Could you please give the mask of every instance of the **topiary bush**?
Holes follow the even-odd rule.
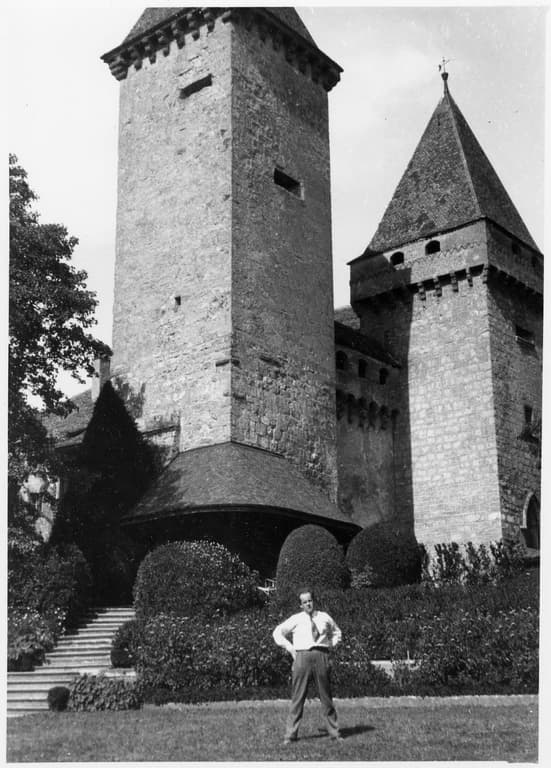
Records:
[[[50,710],[59,712],[67,709],[70,691],[66,686],[55,686],[49,689],[47,697],[48,706]]]
[[[389,521],[381,521],[361,530],[352,540],[346,553],[346,562],[353,576],[355,586],[392,587],[417,582],[421,579],[422,554],[413,534]]]
[[[132,681],[127,681],[102,675],[95,676],[85,674],[78,677],[69,687],[68,710],[73,711],[127,710],[140,708],[142,702],[138,686]]]
[[[210,615],[214,613],[229,614],[246,607],[257,605],[261,602],[261,594],[257,587],[259,575],[222,545],[211,541],[182,541],[165,544],[150,552],[140,564],[134,587],[136,618],[143,622],[162,613],[183,616]]]
[[[279,555],[276,576],[277,596],[279,600],[288,600],[290,594],[295,593],[295,601],[298,608],[297,590],[307,586],[317,591],[348,588],[350,581],[350,572],[346,565],[343,550],[333,535],[323,527],[315,525],[304,525],[292,531],[284,542]]]
[[[135,666],[137,659],[137,655],[140,639],[140,631],[141,627],[140,623],[135,620],[131,620],[123,623],[117,631],[113,639],[110,657],[112,666],[116,668],[129,668]]]

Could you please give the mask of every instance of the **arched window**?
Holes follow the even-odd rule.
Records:
[[[425,252],[427,255],[436,253],[440,251],[440,242],[436,240],[432,240],[427,244],[425,248]]]
[[[379,372],[379,383],[384,385],[387,381],[388,377],[388,370],[384,368],[381,368]]]
[[[358,375],[361,379],[366,377],[366,361],[362,359],[361,358],[358,362]]]
[[[371,401],[368,408],[368,419],[370,427],[375,427],[377,421],[379,409],[377,404],[373,401]]]
[[[339,370],[346,370],[348,366],[348,359],[346,354],[342,350],[338,350],[336,354],[336,368]]]
[[[525,506],[523,517],[524,526],[521,530],[527,548],[540,550],[540,503],[535,495],[531,494]]]
[[[380,421],[380,427],[383,431],[388,427],[389,415],[388,409],[386,406],[382,406],[379,413]]]
[[[398,251],[398,252],[393,253],[390,259],[391,265],[396,266],[404,263],[404,256],[403,252]]]

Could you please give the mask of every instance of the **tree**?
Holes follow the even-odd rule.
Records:
[[[37,396],[50,413],[64,414],[72,410],[72,403],[57,386],[58,372],[69,371],[82,383],[82,375],[92,375],[94,358],[109,353],[109,348],[86,330],[95,324],[94,311],[97,303],[93,292],[86,289],[87,272],[75,268],[70,262],[77,240],[60,224],[40,224],[38,213],[32,207],[37,197],[27,183],[27,175],[13,154],[9,156],[10,228],[9,305],[8,452],[10,481],[20,482],[26,471],[38,462],[47,462],[46,433],[28,401],[29,395]]]

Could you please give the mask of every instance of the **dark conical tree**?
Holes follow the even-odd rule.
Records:
[[[99,395],[79,452],[71,469],[69,487],[56,521],[52,541],[74,541],[82,550],[91,567],[94,578],[97,599],[109,602],[131,599],[131,589],[137,566],[137,559],[142,553],[121,528],[120,520],[146,489],[154,473],[154,462],[152,452],[111,384],[107,381]]]

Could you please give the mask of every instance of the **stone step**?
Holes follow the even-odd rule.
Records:
[[[8,714],[10,710],[13,711],[27,711],[25,710],[43,711],[48,709],[48,704],[46,698],[42,701],[35,701],[31,702],[17,701],[11,702],[9,707]]]
[[[112,643],[112,638],[108,638],[88,640],[89,639],[79,639],[60,641],[55,645],[55,651],[51,651],[50,654],[59,651],[72,650],[76,649],[85,651],[92,650],[110,650]]]

